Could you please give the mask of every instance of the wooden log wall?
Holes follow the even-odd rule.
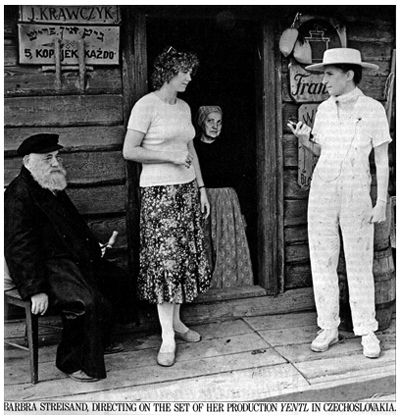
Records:
[[[289,59],[281,55],[282,75],[282,112],[283,132],[282,143],[284,158],[284,226],[285,256],[285,289],[293,289],[312,285],[307,232],[307,217],[308,191],[302,191],[297,183],[298,157],[298,145],[297,138],[291,134],[286,125],[288,117],[293,116],[297,117],[298,109],[302,103],[297,103],[292,100],[289,94],[289,74],[288,67]],[[360,87],[365,94],[373,97],[383,103],[385,98],[384,93],[386,80],[390,70],[392,51],[395,47],[395,30],[394,23],[379,18],[354,16],[346,16],[346,20],[340,19],[345,24],[347,32],[347,47],[359,49],[365,61],[375,63],[380,66],[377,71],[364,72]],[[291,25],[289,20],[282,24],[282,30]]]
[[[106,242],[114,229],[120,233],[114,249],[109,251],[108,257],[127,269],[126,205],[127,207],[126,170],[121,151],[125,132],[124,120],[121,66],[94,66],[92,71],[87,71],[86,86],[84,92],[79,89],[79,72],[74,70],[62,71],[61,88],[56,89],[55,72],[43,72],[41,66],[18,65],[18,37],[17,32],[18,6],[5,6],[4,71],[4,182],[6,187],[18,174],[21,167],[21,158],[17,156],[16,149],[26,137],[39,132],[57,132],[60,136],[59,142],[65,146],[61,151],[63,162],[68,172],[69,186],[67,192],[87,221],[99,241]]]

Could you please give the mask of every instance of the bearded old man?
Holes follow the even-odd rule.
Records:
[[[42,315],[50,308],[60,313],[63,324],[62,338],[57,351],[56,366],[75,381],[88,382],[106,378],[104,354],[123,351],[123,347],[111,339],[112,328],[115,320],[128,322],[133,315],[133,297],[124,271],[102,258],[101,247],[65,191],[67,185],[66,174],[59,156],[60,145],[56,134],[37,134],[25,139],[16,152],[23,157],[23,165],[20,173],[7,188],[5,194],[5,257],[11,276],[22,298],[32,302],[32,313]]]

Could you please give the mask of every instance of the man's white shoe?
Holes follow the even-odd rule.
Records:
[[[366,357],[371,358],[378,358],[380,355],[380,342],[376,336],[373,332],[371,332],[366,335],[364,335],[363,334],[361,343],[363,347],[363,353]]]
[[[323,352],[328,350],[330,346],[338,342],[339,340],[338,332],[337,328],[333,329],[323,329],[318,332],[318,335],[314,340],[311,345],[311,349],[316,352]]]

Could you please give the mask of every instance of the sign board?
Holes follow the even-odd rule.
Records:
[[[119,62],[119,26],[86,26],[65,24],[61,25],[46,24],[46,25],[18,23],[19,41],[19,48],[20,64],[28,64],[55,65],[55,38],[61,39],[61,64],[66,65],[78,65],[78,40],[83,39],[85,52],[85,63],[88,65],[117,65]]]
[[[20,7],[20,12],[19,21],[22,22],[36,23],[75,24],[101,24],[114,25],[120,23],[119,6],[37,6],[25,5]]]
[[[303,147],[304,146],[299,145],[298,152],[298,185],[304,190],[308,190],[310,186],[312,175],[317,159],[313,154]],[[303,122],[309,126],[312,127],[314,123],[315,117],[319,104],[304,104],[299,107],[298,117],[299,121]]]
[[[307,71],[303,66],[292,59],[289,65],[290,81],[290,95],[294,98],[296,102],[310,102],[323,101],[329,97],[326,87],[323,83],[323,74]]]
[[[335,19],[318,18],[318,17],[300,15],[298,29],[300,37],[310,45],[312,54],[310,64],[322,62],[324,52],[328,49],[342,47],[346,47],[346,31],[344,26],[339,24]],[[323,101],[329,97],[323,83],[323,72],[309,72],[304,68],[308,65],[299,64],[292,56],[289,66],[290,87],[289,92],[295,103]]]

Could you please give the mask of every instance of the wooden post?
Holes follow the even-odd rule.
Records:
[[[258,277],[259,285],[265,288],[268,294],[276,294],[283,289],[284,270],[283,229],[283,183],[282,121],[280,101],[280,68],[276,66],[277,61],[275,51],[274,25],[270,22],[265,22],[262,29],[262,40],[259,50],[259,70],[257,83],[261,86],[257,99],[257,173],[258,213]]]
[[[79,38],[78,43],[78,52],[79,72],[79,86],[81,91],[84,92],[85,88],[86,70],[85,59],[84,40]]]
[[[147,93],[147,62],[146,39],[146,23],[145,16],[135,11],[134,14],[131,6],[121,6],[121,13],[123,22],[122,27],[121,39],[123,39],[122,52],[123,75],[122,77],[123,85],[124,124],[126,127],[132,107],[137,100]],[[127,208],[127,218],[128,258],[131,275],[134,276],[136,287],[136,280],[139,270],[139,241],[140,230],[139,226],[140,212],[140,190],[139,186],[140,164],[133,162],[126,162],[127,174],[127,193],[128,197]]]
[[[61,56],[60,45],[60,41],[59,37],[54,39],[55,59],[55,89],[57,90],[61,89],[61,82],[62,84],[61,77]]]

